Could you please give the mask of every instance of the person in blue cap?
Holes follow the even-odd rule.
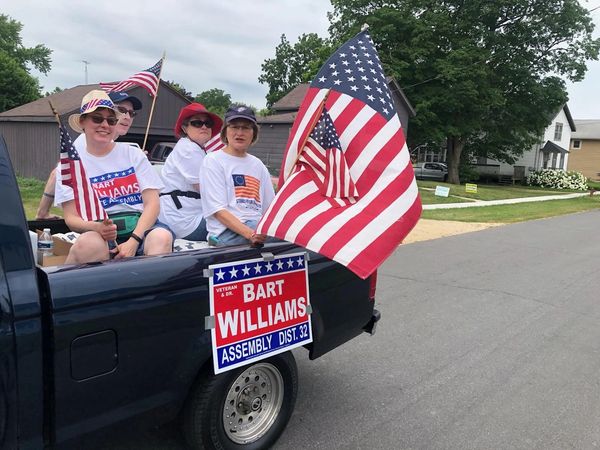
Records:
[[[258,139],[258,127],[254,111],[247,106],[231,106],[225,114],[225,123],[221,131],[221,139],[226,145],[222,150],[210,153],[204,158],[203,167],[200,173],[200,185],[202,208],[205,215],[209,246],[221,246],[248,243],[255,245],[264,243],[268,236],[256,234],[255,230],[258,223],[274,198],[275,194],[268,170],[260,159],[248,153],[249,148]]]
[[[110,92],[108,95],[114,103],[121,114],[121,117],[115,129],[116,133],[114,139],[127,134],[137,113],[142,107],[142,102],[136,97],[131,95],[126,92]],[[60,219],[61,217],[50,213],[50,209],[54,201],[55,195],[56,176],[54,168],[49,176],[36,213],[36,220],[45,220]],[[85,136],[81,134],[75,140],[73,144],[78,151],[81,151],[83,145],[85,145]]]

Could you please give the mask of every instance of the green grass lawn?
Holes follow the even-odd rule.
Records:
[[[518,185],[512,186],[477,185],[478,193],[469,193],[465,192],[465,186],[433,181],[423,181],[421,180],[416,182],[420,188],[427,188],[434,189],[437,185],[450,187],[450,196],[457,196],[479,200],[494,200],[529,197],[549,195],[555,195],[563,193],[581,192],[579,191],[551,189]],[[432,196],[434,201],[429,202],[422,199],[424,204],[441,203],[447,203],[447,201],[438,201],[439,197]],[[454,202],[460,202],[456,198]]]
[[[27,219],[31,220],[35,219],[36,214],[39,203],[45,186],[45,182],[32,178],[17,177],[17,180]],[[62,209],[53,207],[50,211],[55,214],[62,215]]]
[[[468,200],[451,196],[445,197],[435,196],[434,191],[425,189],[419,188],[419,194],[421,198],[422,204],[432,204],[449,203],[453,203],[472,202]]]
[[[596,209],[600,209],[600,196],[586,196],[573,199],[557,200],[480,207],[431,210],[423,211],[422,218],[426,219],[459,221],[468,222],[512,223],[586,211]]]

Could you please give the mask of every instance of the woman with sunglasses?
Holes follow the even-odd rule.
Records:
[[[137,113],[142,107],[141,101],[137,98],[125,92],[113,91],[108,94],[110,98],[116,106],[121,115],[121,117],[115,129],[115,140],[127,134]],[[50,213],[50,209],[53,205],[56,179],[55,169],[53,169],[49,176],[36,213],[36,220],[47,220],[60,219],[61,217]],[[82,133],[74,140],[73,145],[78,150],[85,147],[85,137]]]
[[[104,91],[94,89],[83,97],[80,113],[69,116],[69,124],[75,131],[85,134],[85,147],[77,148],[89,185],[111,219],[103,222],[85,221],[78,213],[73,189],[62,184],[62,174],[57,169],[56,196],[55,203],[62,205],[65,221],[71,230],[82,233],[72,247],[66,260],[67,264],[91,262],[109,259],[111,252],[118,258],[144,254],[151,255],[171,252],[173,236],[167,226],[157,221],[159,209],[159,192],[163,184],[143,153],[138,149],[123,143],[115,143],[113,139],[122,114]],[[112,247],[115,240],[118,248]]]
[[[160,220],[169,225],[178,238],[195,241],[203,241],[207,239],[206,223],[203,216],[202,205],[200,198],[200,191],[199,178],[203,160],[206,154],[205,145],[214,135],[218,134],[221,128],[222,121],[218,115],[210,112],[200,103],[192,103],[181,109],[174,130],[175,134],[179,139],[172,151],[167,158],[161,173],[165,187],[160,195],[161,203]]]

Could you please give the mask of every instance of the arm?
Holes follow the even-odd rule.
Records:
[[[227,210],[223,209],[214,213],[214,217],[221,222],[224,226],[245,238],[248,239],[251,244],[259,244],[264,242],[267,237],[264,235],[256,234],[254,230],[242,223],[237,217]]]
[[[50,174],[44,189],[44,192],[40,200],[36,215],[36,220],[51,219],[57,219],[61,217],[50,213],[50,209],[54,201],[55,192],[56,176],[55,169],[53,169]]]
[[[133,232],[136,235],[141,238],[144,238],[144,233],[154,225],[158,217],[160,205],[159,197],[159,193],[157,189],[145,189],[142,193],[142,197],[144,208],[142,213]],[[129,239],[118,246],[119,251],[115,259],[134,256],[140,244],[132,236]]]
[[[94,231],[100,234],[105,241],[111,241],[116,239],[117,235],[116,225],[114,225],[110,219],[103,222],[85,221],[78,214],[74,199],[63,203],[62,205],[65,221],[69,228],[73,231],[82,233],[88,231]]]

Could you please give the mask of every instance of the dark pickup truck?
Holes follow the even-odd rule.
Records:
[[[143,257],[77,266],[39,267],[34,262],[28,228],[17,184],[4,141],[0,136],[0,194],[3,204],[0,220],[0,447],[10,449],[77,448],[94,440],[94,434],[117,433],[121,425],[150,427],[179,419],[190,448],[256,449],[270,447],[284,430],[294,408],[298,379],[294,356],[288,351],[215,375],[212,362],[211,333],[206,327],[205,318],[209,315],[209,285],[204,269],[213,264],[256,258],[267,253],[279,255],[304,251],[295,245],[283,242],[267,244],[261,249],[239,246],[217,249],[194,250],[153,257]],[[310,251],[308,273],[313,343],[306,345],[310,359],[316,358],[364,332],[373,332],[380,314],[374,308],[375,275],[364,281],[342,266]]]

